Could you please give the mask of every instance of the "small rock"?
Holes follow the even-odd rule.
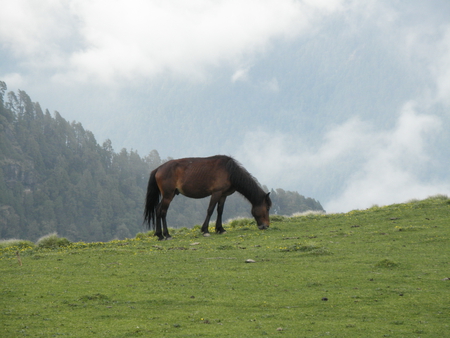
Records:
[[[283,328],[281,327],[279,327],[275,330],[279,331],[283,331]]]
[[[248,259],[244,262],[247,263],[256,263],[256,261],[251,259]]]
[[[199,242],[192,242],[194,243],[189,244],[193,246],[194,245],[198,245],[201,243]]]
[[[328,298],[327,297],[323,297],[322,300],[323,301],[328,301]]]
[[[449,279],[448,277],[441,280],[446,281],[450,280],[450,278]]]

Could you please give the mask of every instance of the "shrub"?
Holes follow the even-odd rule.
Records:
[[[9,239],[7,240],[0,240],[0,248],[5,248],[16,247],[19,249],[32,248],[35,246],[33,242],[27,240],[13,239]]]
[[[270,221],[273,222],[285,222],[289,221],[289,218],[285,216],[279,215],[273,215],[271,216],[270,217]]]
[[[332,253],[327,249],[327,248],[319,246],[315,243],[311,242],[312,243],[300,244],[300,243],[281,248],[280,247],[280,251],[287,252],[301,252],[312,255],[328,255]]]
[[[388,259],[383,259],[375,265],[376,267],[383,268],[393,268],[398,266],[398,264]]]
[[[173,229],[172,232],[174,235],[184,235],[189,233],[190,231],[191,230],[186,227],[181,227],[183,228]]]
[[[442,194],[438,194],[433,196],[428,197],[429,200],[441,200],[446,201],[450,198],[446,195]]]
[[[221,245],[216,248],[219,250],[229,250],[234,248],[230,245]]]
[[[236,218],[238,219],[234,219],[229,222],[229,226],[232,228],[238,228],[247,227],[247,226],[256,224],[256,223],[253,219],[245,218]]]
[[[142,240],[145,239],[150,238],[148,237],[153,237],[153,231],[149,231],[145,233],[141,233],[141,232],[136,234],[135,238],[138,239]]]
[[[72,243],[67,239],[62,237],[62,238],[58,237],[57,233],[53,233],[42,237],[38,240],[36,244],[38,247],[45,248],[53,248],[64,247],[69,245]]]
[[[299,212],[293,213],[291,217],[311,216],[325,215],[326,213],[323,211],[311,210],[310,210],[303,212]]]

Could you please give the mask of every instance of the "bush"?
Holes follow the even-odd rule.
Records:
[[[275,222],[288,222],[289,220],[289,218],[285,216],[279,215],[271,215],[270,217],[270,221],[274,223]]]
[[[32,248],[35,246],[33,242],[27,240],[13,239],[9,239],[7,240],[0,240],[0,248],[5,248],[16,247],[19,249]]]
[[[301,252],[312,255],[330,255],[331,253],[327,248],[319,246],[315,243],[311,242],[312,243],[300,244],[300,243],[285,247],[281,248],[280,247],[280,251],[287,252]]]
[[[186,227],[181,227],[183,228],[173,229],[172,228],[172,233],[175,235],[184,235],[189,233],[190,231],[191,230]]]
[[[384,259],[374,265],[377,267],[382,268],[393,268],[398,267],[398,264],[388,259]]]
[[[232,220],[229,222],[229,226],[234,229],[235,228],[247,227],[247,226],[256,224],[256,223],[253,219],[245,218],[239,218]]]
[[[135,238],[138,239],[142,240],[147,239],[151,237],[153,237],[154,233],[153,231],[149,231],[145,233],[142,233],[140,232],[136,234]]]
[[[441,200],[446,201],[450,198],[446,195],[442,194],[438,194],[433,196],[428,197],[429,200]]]
[[[45,248],[53,248],[64,247],[69,245],[72,243],[67,239],[58,237],[57,233],[53,233],[42,237],[38,240],[36,244],[38,247]]]

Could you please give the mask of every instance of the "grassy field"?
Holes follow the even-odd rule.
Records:
[[[199,228],[172,230],[173,240],[159,242],[147,234],[140,234],[134,239],[104,243],[63,243],[61,247],[47,248],[24,242],[0,242],[0,337],[240,337],[278,336],[291,337],[450,337],[450,200],[442,195],[425,200],[340,214],[299,216],[288,218],[274,215],[270,229],[261,232],[250,220],[236,221],[226,225],[228,233],[205,238],[199,235]]]

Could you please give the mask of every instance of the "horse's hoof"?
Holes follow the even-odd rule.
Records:
[[[220,235],[225,234],[228,232],[224,230],[225,231],[219,231],[218,234],[222,234]]]
[[[170,236],[168,237],[166,237],[165,240],[172,240],[172,237]]]
[[[210,233],[203,233],[204,238],[205,237],[209,237],[210,235]]]

